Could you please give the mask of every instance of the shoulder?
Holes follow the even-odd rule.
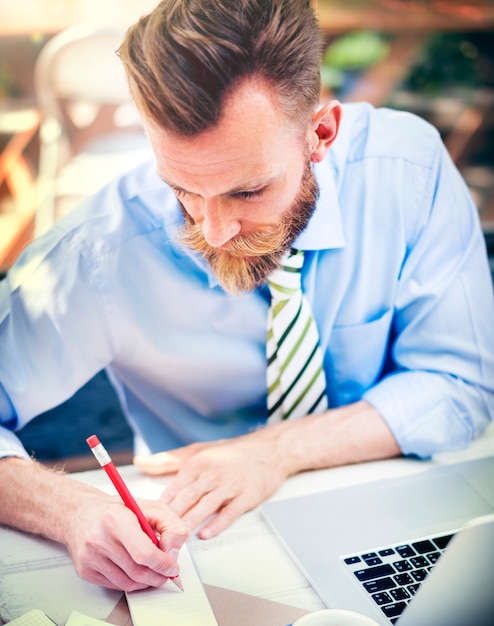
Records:
[[[182,220],[175,196],[156,174],[154,161],[149,161],[110,182],[94,195],[83,202],[64,217],[55,223],[53,227],[30,244],[21,254],[10,274],[24,278],[48,267],[55,268],[60,276],[82,271],[92,274],[103,263],[109,267],[113,266],[112,257],[117,264],[119,258],[127,257],[133,254],[149,255],[151,248],[173,240],[173,231]]]
[[[376,108],[366,103],[350,103],[343,105],[343,112],[341,128],[334,146],[333,157],[340,165],[374,158],[383,159],[394,159],[404,161],[429,168],[441,143],[440,135],[434,127],[423,119],[412,113],[384,108]]]
[[[158,231],[162,231],[177,223],[180,217],[175,196],[157,176],[154,159],[140,165],[109,183],[93,196],[82,203],[55,225],[55,231],[82,251],[92,255],[103,254],[121,246],[136,238],[149,236]]]

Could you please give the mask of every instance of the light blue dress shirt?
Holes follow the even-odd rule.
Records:
[[[183,219],[172,191],[157,177],[153,159],[115,181],[55,225],[53,229],[26,249],[0,286],[0,440],[0,455],[26,455],[14,432],[37,415],[63,402],[102,368],[106,368],[138,440],[154,452],[196,441],[236,436],[262,426],[266,420],[265,346],[268,293],[265,287],[236,298],[224,292],[203,261],[175,243],[174,236]],[[326,159],[314,167],[321,190],[316,212],[294,246],[307,251],[302,280],[319,328],[331,408],[366,399],[385,418],[404,453],[426,457],[440,450],[464,448],[494,417],[494,308],[492,286],[478,215],[467,190],[434,129],[415,116],[358,104],[345,105],[342,128]]]

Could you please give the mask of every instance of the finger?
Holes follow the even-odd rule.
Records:
[[[94,569],[85,576],[86,580],[112,589],[116,589],[128,592],[153,587],[159,588],[168,581],[168,577],[160,575],[146,567],[138,566],[129,559],[127,564],[122,567],[109,559],[104,559],[97,562],[98,569]]]
[[[171,485],[167,485],[161,494],[159,498],[160,502],[162,502],[164,505],[169,506],[170,504],[176,496],[177,495],[177,491],[172,488]]]
[[[209,539],[219,534],[227,528],[244,513],[253,507],[244,504],[239,498],[226,505],[206,524],[198,531],[198,536],[202,539]]]
[[[202,495],[210,491],[202,465],[194,462],[185,465],[173,479],[169,481],[160,497],[160,501],[171,508],[175,514],[181,517],[184,512],[191,506],[195,504]]]
[[[160,587],[171,577],[177,576],[179,571],[178,566],[170,563],[177,560],[155,547],[152,551],[159,550],[162,556],[166,554],[167,558],[162,561],[162,565],[157,567],[150,567],[137,563],[134,559],[129,559],[129,563],[125,563],[124,575],[134,584],[137,584],[143,587]]]
[[[226,506],[230,499],[224,491],[216,490],[204,495],[195,506],[194,506],[185,513],[182,519],[192,528],[196,528],[214,514]]]
[[[181,489],[171,503],[170,508],[191,528],[196,528],[214,514],[224,510],[224,528],[228,525],[228,517],[232,515],[230,523],[239,515],[252,506],[244,495],[244,486],[242,481],[231,481],[221,482],[217,477],[209,479],[201,478]],[[240,512],[236,514],[238,508]],[[236,502],[239,504],[231,504]]]
[[[160,452],[149,456],[135,456],[133,462],[139,469],[150,475],[159,475],[178,472],[182,465],[182,462],[178,455],[170,452]]]
[[[134,456],[134,464],[145,472],[154,475],[158,475],[166,473],[174,473],[178,472],[187,460],[199,452],[209,447],[217,447],[225,441],[223,440],[212,442],[198,442],[168,451],[160,452],[147,456]]]
[[[205,476],[197,476],[187,471],[187,475],[182,473],[169,484],[163,494],[163,500],[169,507],[179,518],[183,519],[184,514],[201,501],[206,496],[215,489],[215,484]]]
[[[159,546],[162,552],[167,554],[168,563],[172,566],[176,566],[178,551],[190,535],[190,527],[169,508],[160,501],[155,501],[141,500],[142,509],[151,525],[157,532],[160,536]],[[167,566],[162,562],[156,563],[154,561],[148,564],[159,568]],[[168,570],[167,575],[172,575]]]
[[[158,588],[164,585],[170,576],[177,576],[178,568],[173,567],[169,568],[171,573],[169,577],[145,566],[137,564],[130,558],[128,562],[124,564],[123,568],[118,566],[110,567],[104,572],[106,576],[115,586],[115,587],[124,591],[132,591],[152,587]]]
[[[145,472],[149,474],[157,475],[162,474],[171,474],[179,471],[187,459],[213,444],[208,442],[197,442],[165,452],[157,452],[148,456],[134,456],[134,464]]]
[[[175,526],[172,531],[167,526],[158,525],[157,528],[160,535],[160,540],[159,544],[160,548],[171,556],[173,560],[173,564],[176,564],[177,555],[180,549],[190,535],[190,526],[182,519],[179,527]]]
[[[103,545],[94,544],[80,557],[76,566],[80,576],[91,582],[102,584],[107,587],[126,591],[149,587],[160,587],[167,581],[167,572],[160,572],[148,567],[146,563],[142,563],[141,560],[148,561],[153,560],[148,558],[147,552],[163,554],[142,532],[138,534],[147,539],[143,544],[141,553],[132,543],[129,551],[124,543],[119,539],[109,536]],[[172,559],[168,556],[170,562],[169,573],[174,575],[176,568]],[[139,547],[139,536],[136,543]],[[138,556],[132,556],[131,551]]]

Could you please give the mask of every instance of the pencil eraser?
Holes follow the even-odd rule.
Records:
[[[99,445],[101,443],[96,435],[92,435],[86,439],[86,441],[90,448],[93,448]]]

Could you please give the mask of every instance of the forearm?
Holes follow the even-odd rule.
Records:
[[[74,480],[62,473],[47,468],[38,463],[14,457],[0,459],[0,523],[28,532],[40,535],[67,544],[67,519],[74,514],[74,510],[82,505],[87,506],[101,498],[101,492],[89,486]]]
[[[280,460],[284,465],[287,476],[306,470],[318,469],[392,457],[400,455],[401,451],[387,424],[373,407],[364,400],[348,406],[330,410],[320,414],[307,416],[302,419],[284,422],[273,426],[273,445]]]

